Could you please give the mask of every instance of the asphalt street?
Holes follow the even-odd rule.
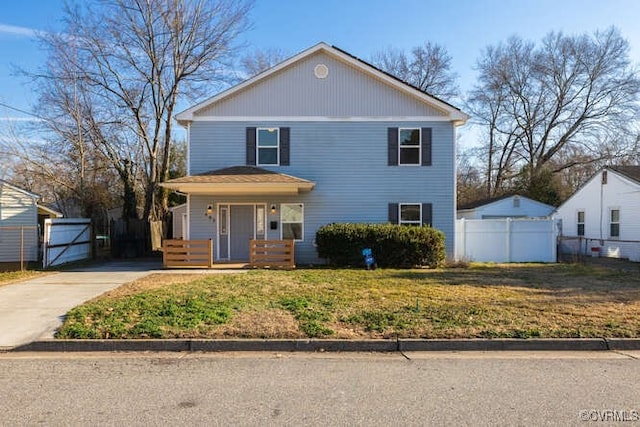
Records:
[[[0,353],[0,425],[8,425],[260,425],[413,426],[434,425],[640,425],[640,352],[542,352],[538,353],[520,352],[459,353],[425,352],[407,354],[309,353]]]

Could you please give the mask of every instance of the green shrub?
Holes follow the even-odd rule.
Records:
[[[327,259],[332,266],[360,266],[365,265],[361,250],[365,248],[371,248],[377,265],[381,267],[403,267],[426,266],[434,268],[442,265],[445,260],[444,234],[440,231],[429,227],[418,227],[387,224],[368,224],[334,223],[319,228],[316,234],[317,249],[319,257]]]

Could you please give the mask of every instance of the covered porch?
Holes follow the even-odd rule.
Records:
[[[229,263],[253,266],[293,266],[295,241],[303,241],[304,204],[302,197],[314,189],[315,183],[305,179],[252,166],[236,166],[180,178],[163,183],[164,187],[187,195],[187,225],[184,241],[210,241],[210,253],[200,255],[199,265],[210,259],[211,264]],[[273,259],[273,254],[280,251],[285,259]],[[259,250],[267,253],[256,253],[256,243]],[[263,265],[266,258],[270,264]]]

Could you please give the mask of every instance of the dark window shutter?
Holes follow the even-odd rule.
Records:
[[[388,206],[388,219],[391,224],[398,224],[399,222],[399,204],[397,203],[389,203]]]
[[[421,166],[432,166],[432,128],[421,128],[421,143],[422,153]]]
[[[256,127],[246,127],[246,165],[256,165]]]
[[[282,166],[290,166],[290,127],[281,127],[280,130],[280,164]]]
[[[422,206],[422,225],[425,226],[432,226],[432,204],[430,203],[423,203]]]
[[[388,128],[388,166],[398,166],[398,128]]]

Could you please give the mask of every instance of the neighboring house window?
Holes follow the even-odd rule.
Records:
[[[421,142],[421,133],[419,128],[399,128],[399,165],[420,165]]]
[[[290,162],[290,127],[270,128],[262,128],[248,127],[246,130],[246,164],[256,166],[289,166]]]
[[[257,128],[257,165],[279,165],[279,128]]]
[[[620,236],[620,210],[618,209],[611,209],[610,212],[610,237],[613,238],[619,238]]]
[[[603,185],[607,184],[608,180],[608,174],[606,170],[605,169],[602,173],[602,183]]]
[[[577,214],[577,235],[580,236],[584,236],[585,234],[585,212],[583,211],[578,211]]]
[[[281,204],[281,229],[282,239],[293,239],[297,241],[302,241],[304,234],[304,208],[303,204]]]
[[[388,151],[388,166],[409,165],[432,166],[432,128],[400,128],[394,127],[387,129]]]
[[[513,199],[513,207],[515,208],[519,208],[520,206],[520,198],[517,196],[516,195]]]
[[[428,203],[389,203],[388,206],[389,222],[395,224],[432,226],[432,204]]]

